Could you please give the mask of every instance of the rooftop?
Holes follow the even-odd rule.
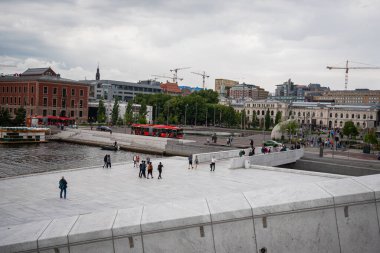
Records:
[[[303,183],[324,181],[335,179],[340,176],[309,172],[298,172],[290,170],[277,168],[263,169],[229,169],[230,160],[217,160],[215,172],[209,172],[209,163],[201,163],[198,169],[191,170],[187,169],[187,158],[179,157],[172,157],[153,160],[154,170],[154,179],[138,179],[138,169],[133,167],[131,160],[121,164],[113,164],[112,169],[102,169],[102,158],[99,158],[99,166],[95,167],[69,170],[14,178],[8,178],[0,180],[0,191],[2,195],[0,202],[0,227],[56,218],[73,216],[86,213],[107,211],[132,207],[178,201],[184,201],[195,198],[214,197],[254,190]],[[59,198],[58,182],[63,175],[68,182],[68,199],[64,200]],[[162,180],[157,180],[157,165],[160,161],[164,164]]]

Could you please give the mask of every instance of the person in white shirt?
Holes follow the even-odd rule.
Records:
[[[215,171],[215,164],[216,160],[215,157],[212,157],[210,167],[210,171]]]

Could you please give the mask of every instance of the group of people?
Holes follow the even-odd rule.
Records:
[[[194,169],[193,162],[193,155],[190,155],[188,158],[189,164],[188,169]],[[195,156],[194,163],[195,161],[195,169],[197,169],[199,163],[198,156]]]
[[[104,157],[104,163],[103,168],[109,168],[107,167],[111,168],[111,158],[109,154],[106,154]]]
[[[139,178],[145,177],[143,178],[149,179],[149,178],[153,179],[153,165],[151,161],[150,162],[150,157],[146,157],[146,161],[144,160],[143,159],[140,164],[140,158],[138,155],[137,155],[136,154],[133,158],[134,166],[139,168]],[[157,167],[157,168],[159,175],[158,174],[158,179],[162,179],[162,170],[164,166],[163,165],[160,161]],[[146,176],[146,169],[148,173]]]

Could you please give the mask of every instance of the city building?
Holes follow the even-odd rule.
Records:
[[[276,85],[277,87],[275,91],[275,95],[270,98],[272,99],[289,103],[297,101],[300,102],[308,101],[312,101],[313,97],[313,96],[322,94],[322,92],[329,91],[329,87],[324,87],[319,84],[311,83],[308,85],[297,85],[289,79],[289,80],[285,82],[282,84]]]
[[[171,83],[167,81],[166,83],[161,83],[160,86],[162,90],[162,93],[172,95],[180,95],[182,94],[181,90],[178,85],[177,83]]]
[[[313,101],[317,102],[330,101],[335,102],[335,104],[373,104],[380,103],[380,90],[358,89],[353,90],[343,90],[327,91],[319,95],[313,96]]]
[[[118,97],[119,101],[123,101],[126,102],[133,99],[137,94],[154,94],[161,93],[160,83],[156,81],[152,80],[148,80],[140,81],[136,83],[112,80],[101,80],[100,76],[99,65],[95,76],[95,80],[86,80],[80,81],[90,85],[89,101],[95,102],[101,99],[111,101]]]
[[[229,97],[233,99],[245,99],[250,98],[254,100],[256,100],[267,99],[269,92],[258,86],[257,85],[249,84],[241,83],[243,84],[237,84],[230,88],[229,93]]]
[[[30,68],[20,75],[16,76],[0,76],[0,107],[7,108],[13,117],[18,108],[25,107],[27,115],[52,116],[57,116],[74,118],[78,123],[87,122],[88,112],[89,85],[86,83],[63,78],[49,67],[47,68]]]
[[[263,100],[247,100],[244,104],[237,107],[233,105],[232,106],[237,109],[234,109],[240,112],[244,109],[248,118],[248,122],[252,122],[254,114],[256,118],[257,118],[260,125],[263,125],[265,121],[265,115],[268,109],[272,121],[275,122],[275,118],[278,112],[281,112],[281,120],[283,121],[287,119],[288,117],[288,104],[283,102],[273,100],[265,99]]]
[[[282,120],[293,119],[297,121],[301,125],[307,125],[311,127],[332,128],[342,128],[347,121],[352,121],[356,126],[364,129],[367,128],[374,128],[380,126],[380,103],[376,104],[348,105],[340,105],[332,103],[323,102],[297,102],[287,103],[270,99],[255,101],[251,100],[244,103],[231,103],[235,110],[241,112],[245,109],[249,122],[252,122],[254,113],[261,126],[265,120],[266,111],[269,109],[271,119],[274,123],[276,114],[280,111],[282,115]]]
[[[224,97],[228,97],[230,96],[229,92],[230,88],[231,88],[236,85],[240,83],[237,81],[230,80],[226,79],[215,79],[215,90],[220,96]]]
[[[305,124],[317,127],[342,128],[347,121],[352,121],[357,127],[364,128],[373,128],[379,126],[380,112],[380,104],[345,105],[341,105],[330,103],[304,102],[293,102],[289,107],[289,117],[296,120],[300,124]]]

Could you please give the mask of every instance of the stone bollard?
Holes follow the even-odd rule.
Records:
[[[246,159],[245,162],[245,168],[248,169],[250,168],[251,164],[250,160],[248,159]]]

